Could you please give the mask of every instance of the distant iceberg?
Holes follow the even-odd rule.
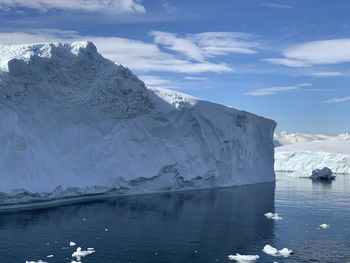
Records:
[[[301,142],[287,145],[275,148],[275,170],[279,172],[296,172],[304,175],[303,177],[309,176],[313,170],[328,167],[335,174],[350,174],[350,140],[337,140],[333,139],[331,140],[319,140],[308,142]]]

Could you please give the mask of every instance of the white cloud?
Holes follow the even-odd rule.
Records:
[[[180,58],[173,54],[164,52],[155,44],[126,38],[112,37],[80,36],[77,32],[71,31],[47,30],[41,30],[37,31],[18,32],[6,33],[0,33],[0,43],[5,44],[18,44],[31,43],[54,42],[70,42],[78,40],[88,40],[93,42],[97,47],[100,53],[107,58],[117,63],[124,64],[133,70],[145,72],[153,71],[164,72],[173,72],[190,74],[195,73],[211,72],[220,73],[233,71],[231,67],[224,63],[214,63],[207,61],[194,62],[187,59]]]
[[[305,62],[306,61],[301,61],[285,58],[265,58],[267,59],[262,59],[262,60],[270,63],[273,64],[283,65],[291,67],[304,67],[309,66],[311,65]]]
[[[183,77],[187,80],[196,81],[204,81],[209,79],[205,77],[198,77],[188,76]]]
[[[204,61],[204,57],[205,57],[202,51],[199,46],[197,46],[194,42],[189,39],[180,37],[178,37],[174,34],[166,32],[156,31],[152,31],[150,34],[153,36],[156,43],[165,46],[165,48],[169,49],[184,55],[189,58],[192,59],[199,61]]]
[[[145,86],[152,87],[162,85],[168,85],[170,82],[170,80],[157,76],[147,75],[139,76],[139,78],[147,85]]]
[[[196,34],[188,34],[181,36],[172,33],[159,31],[153,31],[149,34],[153,36],[156,43],[163,46],[168,49],[176,52],[190,59],[198,61],[203,61],[208,58],[225,55],[236,53],[241,54],[255,54],[258,45],[251,35],[238,32],[207,32]]]
[[[293,47],[288,48],[282,52],[283,58],[269,58],[264,60],[273,64],[281,64],[286,66],[295,67],[302,67],[315,65],[336,64],[350,62],[350,39],[333,39],[331,40],[325,40],[308,42],[292,46]]]
[[[326,72],[316,72],[312,74],[312,76],[320,78],[335,77],[341,77],[346,75],[342,72],[332,71],[326,71],[328,72],[324,71]]]
[[[338,98],[340,97],[338,97],[327,100],[326,103],[340,103],[350,101],[350,96],[346,97]]]
[[[300,84],[289,86],[280,86],[270,87],[258,89],[253,90],[247,93],[246,94],[246,95],[253,96],[260,96],[273,95],[282,92],[294,90],[298,90],[303,88],[304,87],[308,87],[313,85],[309,83],[300,83]]]
[[[146,11],[143,5],[137,0],[0,0],[0,9],[5,9],[21,7],[24,8],[28,8],[37,10],[41,12],[45,12],[51,9],[69,10],[76,11],[86,11],[90,12],[95,11],[111,12],[118,13],[145,13]]]
[[[272,8],[283,9],[292,9],[293,7],[289,5],[284,4],[272,3],[261,3],[260,6]]]
[[[295,86],[278,86],[276,87],[271,87],[258,89],[251,91],[247,93],[246,94],[246,95],[253,96],[259,96],[272,95],[281,92],[286,91],[299,89],[299,87]]]

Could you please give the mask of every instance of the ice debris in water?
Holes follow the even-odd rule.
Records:
[[[55,256],[51,254],[46,256],[48,257],[46,258],[51,258]]]
[[[78,247],[76,251],[72,254],[72,257],[78,258],[77,259],[79,262],[83,256],[84,257],[93,253],[95,253],[95,250],[92,248],[91,248],[87,250],[82,250],[81,247]]]
[[[76,243],[72,241],[68,244],[72,247],[77,245],[76,244]]]
[[[39,260],[37,261],[26,261],[26,263],[48,263],[41,260]]]
[[[269,212],[265,214],[264,213],[265,217],[267,217],[269,219],[275,220],[279,220],[284,219],[276,213],[273,213]]]
[[[280,250],[277,249],[269,245],[265,245],[264,249],[263,247],[263,252],[269,255],[276,256],[288,257],[289,255],[293,254],[293,251],[288,249],[289,248],[284,248]]]
[[[320,225],[321,228],[326,229],[330,227],[330,225],[325,223],[324,223]]]
[[[235,254],[237,255],[229,255],[228,258],[230,260],[232,260],[243,263],[248,263],[253,262],[259,259],[259,256],[257,255],[241,255],[238,253]]]

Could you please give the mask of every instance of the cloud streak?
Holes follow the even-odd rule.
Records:
[[[198,61],[203,61],[209,58],[231,54],[253,54],[257,53],[258,44],[254,40],[252,35],[239,32],[207,32],[196,34],[188,34],[181,36],[172,33],[160,31],[153,31],[149,33],[153,36],[156,43],[187,58]]]
[[[300,84],[289,86],[278,86],[256,89],[246,93],[246,95],[253,96],[261,96],[272,95],[283,92],[289,91],[302,89],[304,87],[308,87],[312,85],[313,84],[307,83],[300,83]]]
[[[273,8],[278,9],[291,9],[294,8],[290,5],[283,4],[273,3],[261,3],[260,6],[265,7]]]
[[[82,40],[86,40],[94,42],[100,53],[109,59],[117,63],[123,64],[136,71],[147,72],[153,71],[160,72],[171,72],[193,74],[207,72],[223,73],[232,71],[232,67],[224,63],[215,63],[207,60],[199,61],[195,61],[178,56],[175,54],[162,51],[156,44],[132,39],[113,37],[81,36],[78,32],[72,31],[48,30],[40,30],[38,31],[17,32],[7,33],[0,33],[0,43],[7,44],[45,43],[50,42],[70,42]]]
[[[340,98],[338,97],[327,100],[326,103],[341,103],[345,102],[350,101],[350,96],[346,96],[348,97],[342,97]]]
[[[308,42],[295,45],[288,48],[282,52],[282,58],[268,58],[263,60],[270,63],[283,65],[291,67],[306,67],[316,65],[338,64],[350,62],[350,38],[345,38],[343,39],[336,39],[316,41]]]
[[[64,10],[78,11],[97,12],[95,11],[101,12],[124,13],[144,13],[146,12],[145,8],[139,1],[135,0],[108,0],[110,1],[102,0],[0,0],[0,9],[7,10],[13,8],[27,8],[37,10],[41,12],[46,12],[53,9]]]

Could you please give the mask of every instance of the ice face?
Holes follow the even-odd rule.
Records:
[[[274,155],[273,134],[276,123],[271,120],[243,111],[199,99],[173,91],[160,89],[149,89],[128,69],[103,58],[92,43],[81,42],[72,44],[45,44],[21,46],[1,46],[0,50],[2,66],[0,85],[0,116],[1,120],[0,135],[0,203],[22,202],[99,193],[143,193],[240,185],[274,181]]]

